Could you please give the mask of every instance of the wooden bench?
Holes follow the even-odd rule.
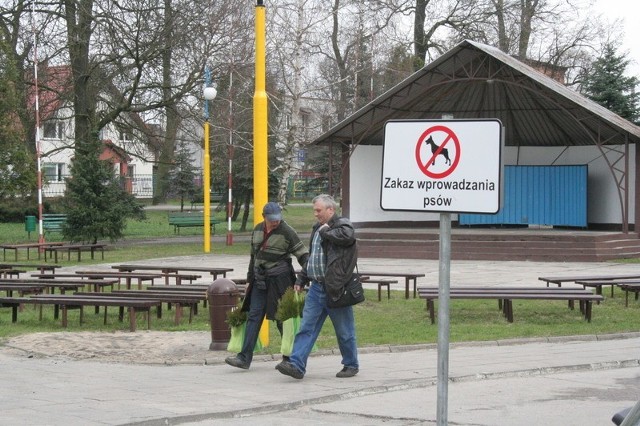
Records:
[[[41,257],[40,253],[45,251],[44,250],[49,247],[58,246],[65,244],[62,242],[54,242],[50,243],[32,243],[10,244],[4,244],[0,246],[3,250],[3,260],[6,260],[6,252],[13,249],[15,257],[15,261],[18,261],[18,250],[22,249],[26,249],[27,253],[27,260],[31,259],[30,258],[30,251],[32,248],[36,248],[38,253],[38,259],[42,258]]]
[[[78,262],[81,262],[81,252],[90,252],[91,256],[91,260],[95,258],[95,252],[100,251],[102,260],[104,260],[104,250],[107,245],[105,244],[68,244],[62,245],[45,247],[44,251],[45,255],[45,263],[48,257],[54,256],[54,262],[58,264],[58,252],[67,252],[67,259],[70,261],[71,252],[76,252]],[[62,260],[65,258],[62,255]]]
[[[132,288],[132,280],[137,280],[138,289],[142,289],[142,283],[149,280],[153,286],[154,280],[158,278],[162,278],[162,274],[150,273],[120,272],[101,271],[75,271],[76,276],[82,276],[80,277],[99,279],[115,278],[119,280],[118,289],[120,289],[120,280],[124,278],[127,291]]]
[[[139,312],[147,312],[147,328],[150,329],[151,321],[149,312],[152,307],[156,307],[161,304],[161,301],[154,299],[132,298],[122,297],[103,297],[96,294],[91,294],[90,296],[72,295],[43,295],[21,298],[17,298],[23,303],[42,304],[46,304],[58,306],[62,312],[62,325],[65,329],[68,324],[68,317],[67,313],[69,309],[80,309],[80,324],[83,324],[83,306],[89,306],[104,307],[104,320],[106,325],[107,313],[107,307],[111,306],[115,306],[119,307],[119,320],[123,322],[124,313],[124,309],[127,308],[129,313],[130,325],[129,329],[132,332],[136,331],[136,314]]]
[[[390,299],[390,285],[393,284],[398,283],[398,280],[386,279],[371,279],[370,277],[362,276],[360,277],[362,284],[368,283],[373,284],[377,284],[378,297],[378,301],[381,301],[381,297],[382,287],[386,287],[388,299]]]
[[[405,279],[405,298],[409,300],[410,292],[410,286],[413,282],[413,295],[416,299],[417,278],[421,277],[425,277],[425,274],[417,273],[388,272],[359,270],[358,272],[361,276],[378,277],[397,277]]]
[[[640,291],[640,282],[620,282],[616,285],[625,292],[625,307],[628,307],[628,303],[629,293],[635,293],[635,300],[638,300]]]
[[[626,274],[604,275],[598,275],[600,276],[592,275],[564,276],[556,276],[538,277],[538,279],[546,283],[547,288],[550,284],[554,284],[561,288],[563,283],[581,281],[604,281],[620,279],[640,279],[640,274]]]
[[[194,210],[196,207],[204,205],[204,193],[200,192],[192,197],[190,201],[191,205],[191,210]],[[221,202],[225,194],[225,192],[220,191],[210,192],[210,203],[216,204]]]
[[[502,311],[508,322],[513,323],[513,300],[558,300],[567,301],[573,308],[573,301],[580,301],[580,309],[586,320],[591,323],[592,311],[592,302],[605,300],[602,295],[597,295],[582,289],[542,289],[533,287],[523,288],[511,287],[507,288],[469,287],[459,287],[450,289],[449,296],[452,299],[497,299],[502,306]],[[439,291],[437,287],[425,287],[417,289],[420,298],[426,299],[427,307],[429,314],[431,323],[435,324],[435,313],[434,300],[437,300],[439,296]]]
[[[19,277],[21,273],[26,273],[26,270],[22,270],[11,268],[1,268],[0,271],[0,276],[3,278],[7,278],[12,277],[19,278]]]
[[[43,285],[32,284],[18,283],[0,283],[0,291],[5,291],[7,297],[12,297],[14,291],[18,293],[21,297],[27,294],[40,294],[44,292],[46,287]]]
[[[63,293],[67,290],[77,290],[84,287],[92,288],[92,291],[97,292],[103,291],[107,287],[113,290],[113,286],[118,283],[118,279],[83,279],[81,278],[76,280],[59,278],[55,279],[46,279],[31,277],[32,278],[12,279],[0,279],[0,284],[27,284],[42,285],[53,292],[56,289]]]
[[[162,275],[149,273],[144,274],[138,273],[121,273],[105,271],[105,272],[98,271],[94,272],[88,271],[76,271],[76,273],[49,273],[31,274],[32,277],[40,279],[48,279],[85,278],[97,280],[117,279],[118,289],[121,285],[121,279],[125,279],[125,284],[128,289],[130,289],[132,284],[132,280],[137,279],[139,288],[142,288],[142,283],[145,281],[149,281],[153,282],[154,279],[162,277]]]
[[[12,323],[17,323],[18,311],[22,303],[21,301],[28,298],[22,298],[6,297],[0,297],[0,308],[12,308]]]
[[[130,264],[113,265],[112,268],[116,269],[121,272],[150,271],[160,271],[165,277],[165,284],[169,285],[169,278],[181,272],[198,272],[209,273],[215,281],[219,275],[226,277],[227,272],[232,272],[233,268],[216,267],[196,266],[164,265],[152,265]]]
[[[162,303],[167,303],[170,309],[171,304],[176,304],[175,315],[175,324],[179,326],[182,316],[182,307],[189,307],[189,323],[192,323],[194,313],[197,313],[197,304],[201,301],[206,300],[206,295],[198,292],[189,293],[187,292],[167,292],[139,290],[124,290],[122,291],[116,291],[105,293],[100,293],[99,296],[104,297],[129,298],[138,299],[149,299],[158,300]],[[162,319],[162,305],[157,305],[157,317]],[[96,294],[81,292],[77,292],[76,295],[87,296],[96,296]]]
[[[43,230],[51,232],[61,232],[63,226],[67,220],[67,214],[57,214],[47,213],[42,215]]]
[[[168,214],[168,224],[174,226],[174,233],[179,233],[180,227],[193,227],[204,226],[204,216],[203,212],[173,212]],[[209,221],[212,235],[215,234],[215,225],[221,222],[211,216]]]
[[[55,269],[59,268],[59,265],[43,264],[18,263],[0,263],[0,268],[5,269],[19,268],[34,269],[38,270],[43,273],[48,272],[55,272]]]

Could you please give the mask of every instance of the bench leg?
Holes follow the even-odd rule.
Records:
[[[585,309],[585,319],[587,319],[587,322],[591,323],[592,305],[592,301],[585,301],[586,306]]]
[[[513,304],[511,299],[505,299],[504,302],[507,312],[507,320],[509,323],[513,323],[514,322],[513,313]]]
[[[182,314],[182,306],[180,303],[176,303],[175,310],[175,325],[179,325],[181,320]]]
[[[134,307],[129,307],[130,328],[131,333],[136,331],[136,311]]]
[[[64,305],[61,306],[62,310],[62,324],[63,328],[67,328],[68,321],[67,312],[67,307]]]
[[[434,324],[435,322],[434,302],[433,299],[427,299],[427,308],[429,312],[429,315],[431,324]]]
[[[13,305],[12,308],[12,323],[16,323],[17,322],[18,310],[18,305]]]
[[[381,290],[382,284],[380,283],[378,283],[378,301],[381,301]]]
[[[105,306],[103,307],[104,311],[104,319],[103,321],[105,326],[107,323],[107,306]],[[98,308],[96,305],[96,309]]]

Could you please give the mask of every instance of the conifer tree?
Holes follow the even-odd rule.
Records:
[[[190,200],[195,199],[199,200],[204,198],[202,193],[198,198],[196,195],[198,190],[194,182],[196,175],[196,171],[192,161],[192,154],[188,149],[185,144],[181,144],[175,155],[174,163],[170,173],[170,182],[171,194],[180,197],[180,211],[184,211],[184,203],[185,199]]]
[[[63,202],[68,219],[62,229],[62,233],[65,239],[76,242],[96,243],[100,239],[107,238],[112,241],[122,238],[127,218],[144,218],[144,211],[133,196],[121,188],[120,181],[116,177],[111,163],[98,159],[102,145],[96,137],[78,147],[71,166],[71,177],[67,179]]]
[[[626,76],[625,72],[630,61],[623,55],[618,55],[615,46],[610,43],[605,46],[601,57],[594,62],[592,71],[587,75],[582,91],[592,100],[633,123],[638,123],[639,114],[638,105],[639,95],[635,90],[639,82],[637,78]]]

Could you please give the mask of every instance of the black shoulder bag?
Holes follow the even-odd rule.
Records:
[[[336,300],[332,300],[332,297],[327,297],[327,306],[330,308],[340,308],[354,305],[363,302],[365,299],[362,283],[361,283],[359,274],[357,271],[357,264],[356,266],[356,271],[352,273],[352,275],[348,282],[344,285],[341,296]]]

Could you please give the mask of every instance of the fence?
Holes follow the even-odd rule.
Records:
[[[305,198],[314,196],[320,193],[327,192],[327,184],[317,179],[313,179],[306,177],[293,177],[289,180],[288,193],[288,197]],[[141,174],[130,177],[121,177],[121,187],[137,198],[143,199],[152,198],[154,193],[154,176]],[[44,182],[43,196],[51,198],[63,196],[66,188],[66,178],[71,176],[62,176],[59,181]],[[196,175],[194,182],[195,186],[201,188],[202,176]],[[217,193],[223,191],[213,191]]]
[[[152,198],[154,190],[154,180],[153,175],[135,175],[132,177],[121,177],[120,180],[122,188],[133,195],[137,198]],[[59,181],[44,182],[43,189],[43,196],[51,198],[63,196],[66,188],[66,179],[72,176],[67,175],[62,177]]]

